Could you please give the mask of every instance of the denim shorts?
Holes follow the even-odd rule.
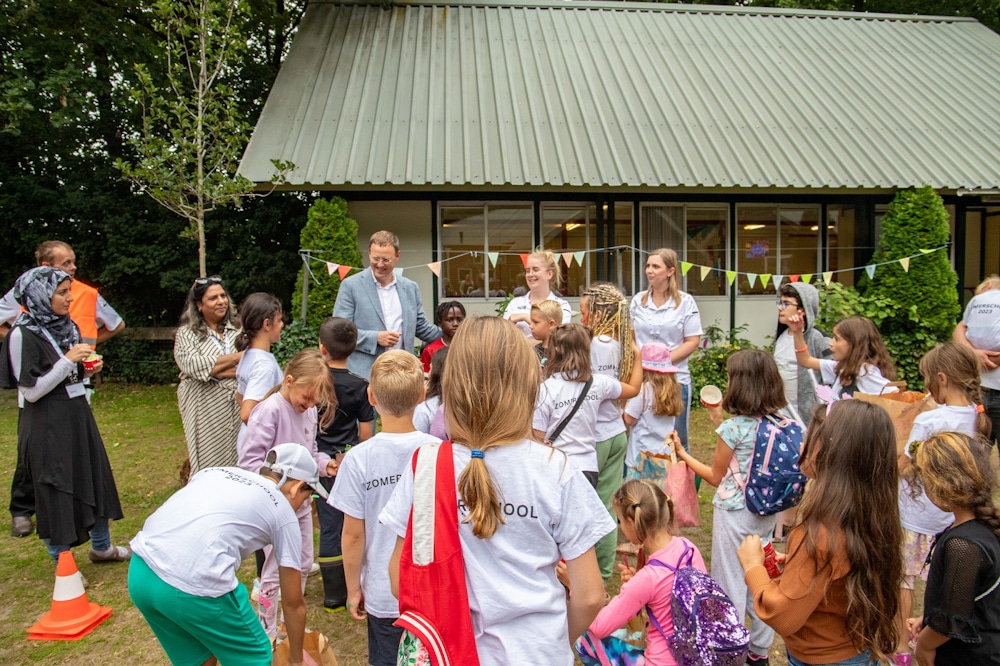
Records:
[[[880,663],[873,659],[868,651],[866,651],[845,660],[822,665],[825,666],[878,666]],[[788,652],[788,666],[815,666],[806,662],[799,660]]]

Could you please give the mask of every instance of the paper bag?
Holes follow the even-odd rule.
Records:
[[[902,454],[910,435],[914,421],[919,414],[935,408],[936,404],[932,396],[914,391],[905,391],[906,382],[892,382],[886,385],[899,387],[899,392],[877,395],[858,392],[854,393],[853,398],[880,406],[887,412],[894,425],[896,435],[897,455]]]
[[[695,485],[695,474],[684,462],[678,461],[672,452],[672,459],[668,464],[665,481],[663,487],[664,491],[672,500],[674,512],[675,524],[680,527],[696,527],[701,525],[697,491]]]
[[[332,649],[325,635],[316,631],[306,630],[303,641],[304,662],[309,665],[310,659],[318,666],[337,666],[337,662]],[[286,639],[275,646],[272,659],[272,666],[287,666],[289,653],[289,645]]]

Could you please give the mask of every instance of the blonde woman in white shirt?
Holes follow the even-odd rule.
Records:
[[[512,298],[504,312],[503,318],[515,323],[525,336],[532,340],[530,325],[530,314],[532,306],[546,300],[551,300],[560,304],[563,314],[561,324],[569,324],[573,315],[568,302],[554,292],[561,286],[561,276],[555,255],[550,251],[539,249],[529,255],[525,265],[525,280],[529,291],[525,295]]]
[[[645,273],[649,286],[646,291],[636,294],[631,301],[630,310],[636,342],[640,347],[650,342],[661,342],[669,348],[672,362],[677,366],[677,380],[681,387],[684,410],[676,419],[676,431],[684,447],[688,450],[688,417],[691,399],[691,378],[687,360],[697,348],[703,331],[698,307],[691,295],[680,290],[680,276],[678,272],[678,257],[674,249],[662,248],[651,252],[646,260]]]

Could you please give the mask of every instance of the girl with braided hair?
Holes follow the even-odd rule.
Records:
[[[990,447],[984,440],[953,432],[944,432],[933,436],[916,446],[913,464],[908,468],[907,477],[915,491],[923,490],[935,505],[954,514],[954,523],[936,538],[930,554],[930,569],[924,600],[923,617],[907,620],[908,628],[915,641],[914,662],[922,666],[936,664],[1000,664],[1000,515],[992,499],[997,473],[990,461]]]
[[[953,341],[949,341],[933,348],[921,359],[920,368],[926,387],[938,404],[937,408],[918,415],[911,430],[908,444],[924,440],[940,432],[957,432],[972,436],[990,437],[990,422],[983,410],[978,360],[972,349]],[[904,534],[903,552],[904,572],[900,604],[900,626],[897,661],[905,664],[909,635],[901,621],[908,617],[912,609],[914,583],[917,575],[927,581],[926,563],[934,536],[949,527],[954,520],[954,515],[935,506],[925,493],[912,491],[904,479],[899,486],[898,501]],[[908,445],[899,456],[899,467],[903,472],[910,462]]]
[[[580,301],[581,323],[590,329],[593,335],[590,347],[591,366],[593,373],[627,383],[632,375],[634,343],[628,300],[615,285],[605,282],[594,283],[583,293]],[[601,403],[598,410],[595,434],[598,465],[597,493],[614,518],[611,502],[613,496],[622,483],[624,461],[628,447],[625,424],[622,417],[622,404],[618,401],[607,400]],[[612,533],[604,537],[597,545],[597,554],[605,584],[613,573],[618,534]]]

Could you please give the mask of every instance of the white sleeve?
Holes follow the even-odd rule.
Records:
[[[302,567],[301,561],[302,537],[297,519],[280,526],[274,540],[273,545],[277,563],[279,567],[286,567],[301,571]]]
[[[14,300],[13,293],[13,289],[10,289],[0,300],[0,325],[4,325],[11,326],[21,311],[19,304]]]
[[[34,386],[30,387],[18,387],[19,392],[26,402],[33,403],[48,394],[68,377],[77,366],[66,357],[62,356],[47,373],[38,378]],[[21,328],[17,327],[8,334],[9,356],[15,378],[20,379],[21,367],[23,335]]]
[[[429,435],[429,430],[433,417],[428,408],[426,399],[424,402],[418,404],[414,411],[413,420],[413,425],[415,430]]]
[[[702,335],[703,331],[700,313],[694,298],[686,294],[687,298],[682,299],[687,302],[686,312],[683,316],[683,334],[684,338],[696,335]]]
[[[567,324],[571,323],[572,319],[572,311],[568,302],[564,299],[559,299],[561,305],[563,317],[562,324]]]
[[[413,501],[413,466],[408,462],[407,466],[397,482],[395,489],[378,517],[379,522],[388,528],[399,537],[405,537]]]
[[[338,472],[338,478],[327,501],[329,505],[358,520],[365,520],[364,474],[358,462],[358,452],[350,449],[341,462]]]
[[[242,395],[244,400],[249,400],[262,401],[269,391],[274,388],[273,377],[271,371],[271,365],[266,362],[270,359],[260,359],[250,370],[249,376],[247,379],[245,390]]]
[[[123,319],[120,316],[107,302],[102,296],[98,295],[95,316],[98,327],[103,327],[109,330],[113,330],[123,323]]]
[[[622,389],[622,384],[617,379],[613,379],[604,375],[593,375],[595,387],[600,391],[601,400],[615,400],[621,395]]]
[[[558,544],[560,553],[565,560],[572,560],[582,555],[606,535],[616,530],[616,524],[611,518],[601,499],[582,473],[574,470],[564,476],[564,481],[561,485],[561,509],[558,522],[554,527],[553,537]]]
[[[627,401],[624,413],[636,419],[637,419],[642,415],[643,409],[643,404],[647,391],[647,385],[644,384],[638,396],[632,398]]]
[[[548,433],[552,416],[552,401],[550,397],[550,392],[546,390],[546,386],[544,382],[539,389],[538,398],[532,424],[533,429],[542,431]]]
[[[830,359],[819,359],[821,378],[824,384],[833,385],[837,378],[836,373],[837,362]]]

